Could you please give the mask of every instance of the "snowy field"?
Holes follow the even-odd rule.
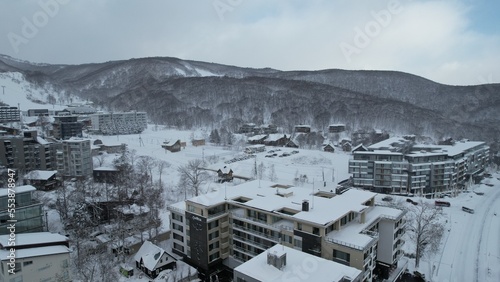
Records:
[[[257,153],[255,158],[226,163],[235,158],[247,155],[243,151],[246,145],[242,144],[229,147],[207,145],[195,147],[190,144],[191,136],[208,136],[208,132],[198,131],[182,131],[171,129],[161,129],[155,130],[155,126],[151,125],[141,134],[136,134],[115,136],[91,135],[90,138],[102,140],[104,144],[116,144],[125,143],[130,150],[135,150],[137,156],[150,156],[156,159],[166,161],[172,165],[165,173],[168,177],[167,184],[177,185],[178,179],[176,167],[187,164],[190,160],[199,159],[206,159],[208,168],[216,170],[225,166],[232,169],[235,175],[252,178],[255,165],[263,164],[265,169],[261,179],[269,179],[270,168],[274,167],[277,182],[285,184],[293,184],[294,179],[297,175],[307,175],[308,182],[312,185],[313,181],[318,183],[323,181],[323,174],[326,181],[337,183],[349,177],[348,170],[348,162],[350,154],[342,152],[329,153],[318,150],[309,150],[289,148],[266,147],[266,151]],[[167,151],[160,146],[167,140],[172,145],[177,139],[187,143],[186,147],[179,152],[173,153]],[[278,156],[270,158],[264,156],[269,155],[268,151],[277,149],[281,150],[276,152]],[[300,152],[284,157],[278,157],[285,152],[290,153],[295,150]],[[217,175],[212,172],[213,177]],[[237,139],[242,137],[237,135]],[[235,180],[235,184],[240,183]]]
[[[257,153],[256,157],[227,164],[229,160],[243,156],[244,145],[234,146],[232,148],[210,145],[195,147],[191,146],[189,140],[194,135],[207,135],[207,133],[164,129],[155,131],[151,125],[146,131],[139,135],[105,136],[90,136],[100,139],[106,144],[126,143],[130,149],[136,150],[137,156],[146,155],[169,162],[172,166],[166,172],[164,178],[168,185],[175,187],[178,181],[176,167],[186,164],[189,160],[207,158],[216,161],[206,166],[212,169],[217,169],[226,166],[234,171],[235,175],[252,177],[255,164],[263,164],[265,168],[262,179],[267,179],[272,166],[278,183],[292,184],[297,175],[307,175],[308,182],[303,185],[312,186],[314,182],[320,188],[324,177],[327,182],[332,182],[334,188],[339,181],[349,178],[348,169],[349,154],[342,152],[329,153],[318,150],[311,150],[284,148],[276,152],[278,156],[271,158],[266,157],[268,151],[277,149],[272,147],[267,147],[265,152]],[[451,203],[451,207],[443,207],[445,230],[440,249],[422,258],[418,271],[426,275],[428,281],[500,281],[500,219],[500,182],[497,178],[500,174],[494,174],[492,178],[484,178],[483,184],[471,186],[468,193],[463,193],[454,198],[444,198]],[[187,142],[187,147],[176,153],[166,152],[160,145],[167,140],[173,143],[178,139]],[[205,184],[205,191],[220,189],[223,185],[210,181]],[[404,248],[406,253],[414,253],[414,248],[411,241],[407,240]],[[463,205],[476,210],[473,215],[461,210]],[[299,153],[284,157],[278,157],[284,152],[290,152],[297,149]],[[403,205],[409,205],[403,197],[397,197]],[[413,258],[409,265],[409,270],[415,270]],[[234,186],[244,181],[235,179]],[[474,192],[484,192],[484,195],[478,195]],[[421,199],[431,203],[435,200]],[[420,200],[414,196],[413,200]],[[216,176],[212,173],[214,181]]]

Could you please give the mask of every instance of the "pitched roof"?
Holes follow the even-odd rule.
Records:
[[[37,170],[33,170],[25,175],[24,178],[24,179],[31,180],[47,180],[56,174],[58,172],[55,170],[51,171]]]
[[[136,262],[140,262],[142,258],[144,266],[149,270],[153,271],[158,263],[163,254],[166,253],[163,249],[155,245],[149,241],[145,241],[137,253],[135,254],[134,259]],[[171,258],[167,257],[167,260]]]

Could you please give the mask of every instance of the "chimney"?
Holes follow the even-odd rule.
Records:
[[[303,200],[302,205],[302,211],[309,211],[309,204],[308,200]]]

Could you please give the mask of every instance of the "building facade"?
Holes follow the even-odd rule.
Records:
[[[68,140],[64,140],[62,143],[62,149],[59,151],[57,151],[57,169],[60,174],[64,177],[87,177],[92,175],[93,171],[93,164],[91,148],[91,141],[87,139],[79,139],[73,138]]]
[[[184,256],[185,260],[208,273],[220,263],[233,268],[257,256],[278,243],[305,253],[362,270],[361,281],[372,281],[373,272],[379,261],[384,264],[380,267],[394,268],[402,254],[401,247],[404,242],[400,239],[404,232],[403,210],[374,206],[375,193],[352,189],[340,195],[320,190],[312,197],[309,189],[276,184],[252,181],[228,189],[224,192],[216,192],[186,200],[167,207],[171,212],[171,225],[174,253]],[[385,243],[379,244],[381,237],[391,238],[392,244]],[[394,228],[381,228],[381,222],[386,223]]]
[[[15,107],[2,106],[1,108],[0,106],[0,122],[11,122],[20,121],[20,112],[19,108]]]
[[[83,123],[78,121],[78,116],[74,115],[67,116],[55,116],[53,125],[52,123],[53,129],[53,136],[57,139],[65,140],[74,137],[82,137],[82,133]]]
[[[109,135],[118,134],[129,134],[140,133],[147,128],[147,116],[145,112],[123,112],[119,113],[100,113],[91,115],[91,129],[96,132]]]
[[[16,220],[15,225],[15,233],[17,234],[24,233],[39,232],[43,231],[44,227],[42,204],[33,200],[32,193],[37,189],[30,185],[25,185],[23,186],[19,186],[15,188],[15,213],[9,212],[9,193],[7,188],[0,188],[0,235],[6,234],[10,234],[10,230],[8,228],[12,222],[8,220]]]
[[[57,144],[49,142],[42,138],[38,137],[36,131],[29,131],[24,132],[24,136],[0,136],[0,165],[14,169],[22,170],[26,172],[33,170],[54,170],[56,167],[56,154]]]
[[[9,235],[0,235],[0,281],[12,282],[23,281],[71,281],[69,270],[70,260],[68,239],[63,235],[46,232],[36,232],[38,233],[20,234],[16,235],[15,254],[15,266],[13,270],[10,266],[10,249],[12,248],[9,244]]]
[[[452,190],[463,189],[466,181],[471,177],[482,172],[489,162],[489,147],[483,142],[463,141],[450,145],[432,145],[416,144],[412,139],[396,138],[391,138],[368,147],[366,151],[361,150],[353,152],[352,158],[349,162],[349,171],[352,175],[354,186],[384,193],[413,194],[434,194]]]

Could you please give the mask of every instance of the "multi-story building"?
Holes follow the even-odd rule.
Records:
[[[82,137],[82,131],[83,123],[78,121],[78,116],[74,115],[70,115],[68,116],[54,116],[53,131],[53,135],[56,139],[60,139],[64,140],[68,139],[72,137]]]
[[[91,129],[96,132],[99,132],[103,134],[128,134],[139,133],[147,128],[147,117],[145,112],[137,112],[132,112],[110,113],[100,113],[91,115]]]
[[[70,253],[68,239],[63,235],[46,232],[39,232],[27,234],[18,234],[15,238],[15,246],[11,246],[11,239],[10,235],[0,235],[0,281],[10,281],[14,282],[21,281],[71,281],[69,270]],[[14,259],[14,267],[11,267],[12,260],[10,259],[12,255],[11,248],[15,248]]]
[[[357,282],[361,281],[361,272],[363,271],[337,263],[330,260],[323,259],[277,243],[276,245],[239,266],[234,269],[233,281],[240,282],[288,281],[318,281],[345,282]]]
[[[252,181],[220,191],[192,198],[172,205],[167,208],[171,211],[171,226],[173,242],[173,251],[206,273],[221,263],[233,268],[253,258],[278,243],[303,252],[362,270],[361,281],[372,281],[373,271],[378,262],[380,267],[390,269],[397,265],[399,259],[402,255],[401,248],[404,242],[401,238],[404,232],[403,210],[374,206],[375,193],[367,191],[352,189],[340,195],[324,191],[317,191],[313,196],[310,189],[263,182]]]
[[[26,171],[37,170],[54,170],[56,167],[56,154],[57,144],[49,142],[46,140],[37,136],[37,131],[25,131],[23,136],[16,136],[10,135],[4,136],[0,136],[0,165],[10,168]]]
[[[11,122],[20,121],[20,112],[19,108],[15,107],[4,106],[0,107],[0,122]]]
[[[400,138],[391,138],[368,147],[366,151],[361,150],[353,152],[353,157],[349,162],[349,172],[352,173],[354,186],[373,190],[377,192],[392,193],[432,194],[450,190],[462,188],[467,179],[483,171],[489,162],[489,147],[483,142],[461,141],[451,145],[431,145],[415,144],[413,140]]]
[[[91,176],[93,172],[93,163],[91,149],[91,141],[88,139],[71,138],[71,139],[62,141],[62,150],[57,151],[57,169],[61,176],[68,178],[71,177],[84,177]]]
[[[42,204],[33,200],[32,193],[37,189],[30,185],[25,185],[23,186],[19,186],[14,189],[15,195],[15,212],[9,211],[11,202],[9,202],[9,189],[5,188],[0,188],[0,235],[7,234],[11,234],[10,229],[6,229],[13,223],[11,220],[15,220],[15,228],[14,232],[17,234],[22,233],[39,232],[43,231],[44,227],[42,208]]]

